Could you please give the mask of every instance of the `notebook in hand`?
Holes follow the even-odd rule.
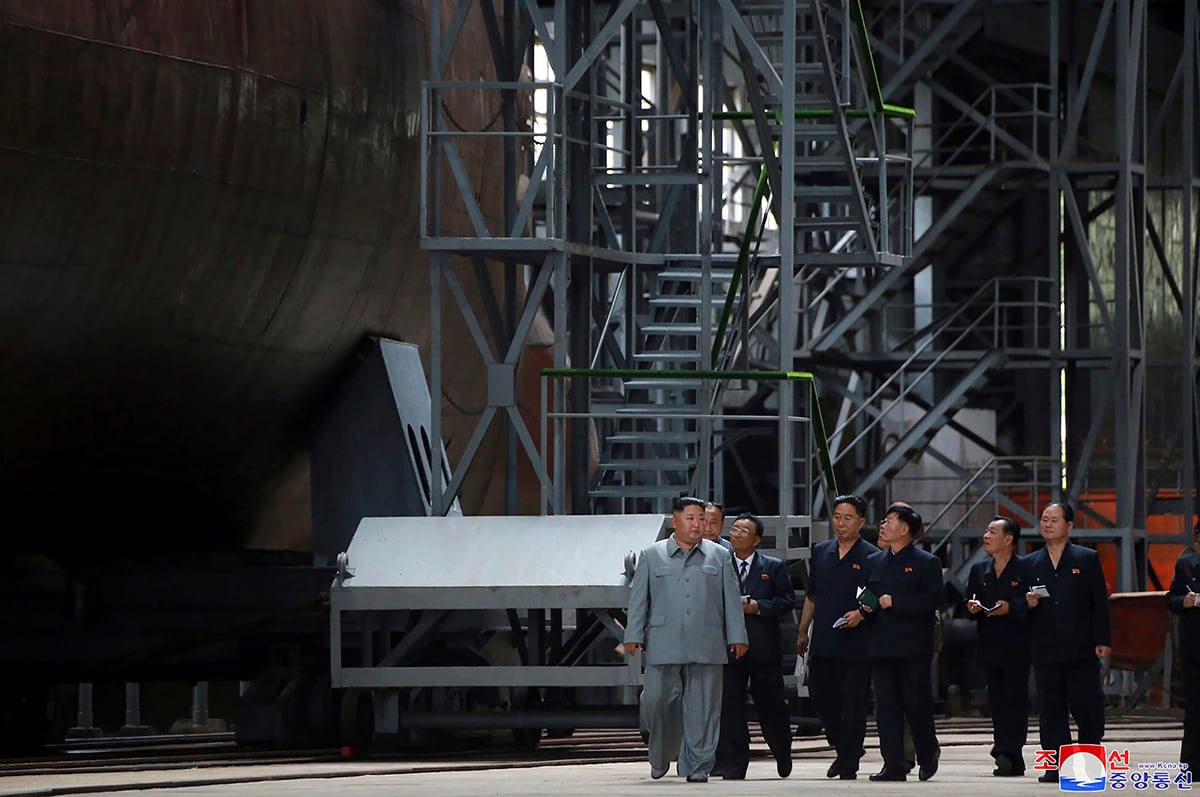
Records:
[[[879,598],[871,590],[864,586],[856,588],[856,598],[860,604],[871,610],[875,610],[879,608]]]

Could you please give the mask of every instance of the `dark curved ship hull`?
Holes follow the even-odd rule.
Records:
[[[420,94],[427,61],[427,1],[207,0],[100,2],[29,0],[0,7],[0,355],[0,485],[8,550],[79,556],[92,549],[301,547],[308,517],[306,441],[339,374],[365,335],[380,334],[425,344],[429,325],[428,262],[418,245]],[[493,73],[484,37],[478,24],[468,27],[479,62],[451,64],[451,71],[474,77]],[[469,373],[450,373],[446,387],[464,405],[476,404]],[[481,181],[484,152],[466,152],[469,169]],[[451,329],[446,345],[471,350],[464,333]],[[494,112],[478,100],[460,118]]]

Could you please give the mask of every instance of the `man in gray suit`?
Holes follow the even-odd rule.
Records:
[[[749,649],[738,583],[728,550],[703,538],[705,503],[697,498],[685,497],[675,501],[672,516],[673,535],[646,548],[640,555],[632,583],[624,645],[630,655],[646,650],[645,684],[642,696],[642,714],[649,736],[649,755],[652,778],[658,779],[667,773],[671,759],[678,757],[678,773],[690,782],[706,782],[713,766],[720,727],[723,670],[727,649],[740,658]]]

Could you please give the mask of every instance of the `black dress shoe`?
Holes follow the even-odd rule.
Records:
[[[721,773],[721,777],[726,780],[745,780],[745,773],[737,773],[729,772],[727,773]]]
[[[1006,755],[1000,754],[995,756],[996,767],[993,771],[992,775],[1001,777],[1008,776],[1012,773],[1014,768],[1012,759]]]
[[[920,781],[927,781],[937,773],[940,756],[940,748],[935,750],[931,761],[922,763],[919,769],[918,776]]]
[[[780,778],[788,778],[793,770],[793,763],[790,755],[785,758],[781,758],[777,760],[777,772]]]
[[[1039,782],[1048,783],[1057,783],[1059,780],[1059,774],[1057,770],[1046,770],[1038,779]]]
[[[855,780],[857,777],[857,771],[852,771],[844,770],[839,774],[839,778],[843,780]]]
[[[828,768],[825,776],[830,779],[837,778],[841,773],[841,768],[838,761],[836,759]]]
[[[687,776],[687,782],[696,783],[704,783],[708,782],[709,777],[707,774],[699,773],[694,773]]]
[[[885,767],[878,772],[870,776],[869,780],[873,782],[888,781],[897,781],[901,782],[906,781],[907,773],[897,770],[890,770]]]

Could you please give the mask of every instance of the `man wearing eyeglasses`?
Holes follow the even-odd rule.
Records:
[[[733,551],[733,563],[741,585],[742,607],[750,646],[747,655],[739,658],[731,655],[725,667],[720,740],[717,753],[717,769],[725,779],[744,779],[749,763],[749,735],[746,716],[746,697],[748,684],[765,740],[776,762],[777,775],[787,778],[792,771],[790,714],[782,669],[782,636],[780,619],[795,607],[795,595],[784,560],[757,552],[765,531],[762,521],[750,513],[742,513],[733,523],[730,539]]]

